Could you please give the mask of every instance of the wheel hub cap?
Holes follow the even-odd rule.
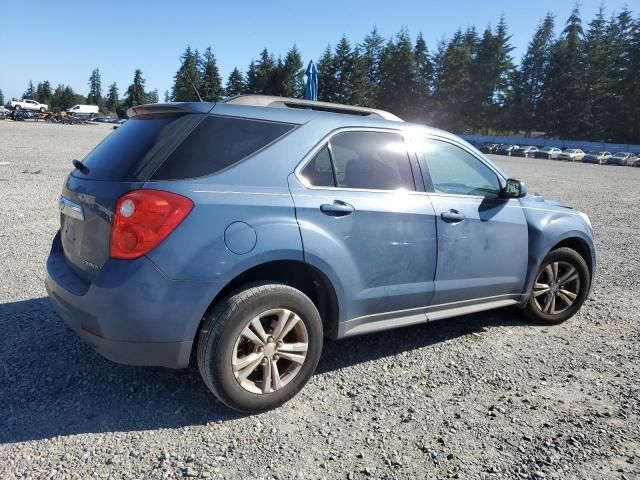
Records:
[[[569,263],[564,261],[552,262],[542,267],[535,281],[533,292],[535,306],[543,313],[550,315],[558,315],[563,313],[567,310],[572,307],[580,292],[580,280],[579,275],[575,267]]]
[[[267,344],[264,348],[264,355],[269,358],[271,358],[275,352],[276,350],[276,344],[274,343],[267,343]]]
[[[300,371],[306,359],[308,347],[308,337],[307,330],[303,321],[295,312],[281,308],[266,311],[248,321],[235,342],[231,360],[231,367],[235,377],[241,387],[252,393],[264,394],[271,393],[282,388],[292,381]]]

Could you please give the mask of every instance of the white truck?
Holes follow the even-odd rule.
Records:
[[[83,116],[97,116],[99,112],[99,107],[95,105],[86,105],[76,104],[65,111],[70,115]]]
[[[30,99],[23,99],[19,101],[11,101],[9,106],[16,110],[22,109],[27,110],[31,110],[35,111],[44,112],[48,110],[48,105],[40,103],[34,100]]]

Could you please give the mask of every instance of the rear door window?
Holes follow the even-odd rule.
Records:
[[[203,120],[175,150],[153,175],[154,180],[160,179],[164,180],[200,177],[213,174],[242,160],[270,144],[294,128],[297,125],[262,120],[210,115]]]
[[[394,133],[354,131],[339,133],[332,137],[330,141],[331,154],[338,188],[349,188],[379,190],[416,190],[407,150],[402,136]]]
[[[308,164],[304,168],[301,173],[308,183],[313,186],[322,187],[335,187],[335,180],[328,146],[324,146]]]

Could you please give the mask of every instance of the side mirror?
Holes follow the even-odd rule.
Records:
[[[519,180],[509,178],[506,182],[506,184],[502,190],[502,198],[520,198],[526,196],[527,190],[525,183]]]

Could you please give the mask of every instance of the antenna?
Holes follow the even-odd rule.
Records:
[[[192,87],[199,101],[200,102],[204,102],[203,101],[194,83],[186,69],[185,68],[184,72]],[[179,57],[179,60],[182,66],[183,68],[184,66],[184,62],[183,62],[181,57]]]

